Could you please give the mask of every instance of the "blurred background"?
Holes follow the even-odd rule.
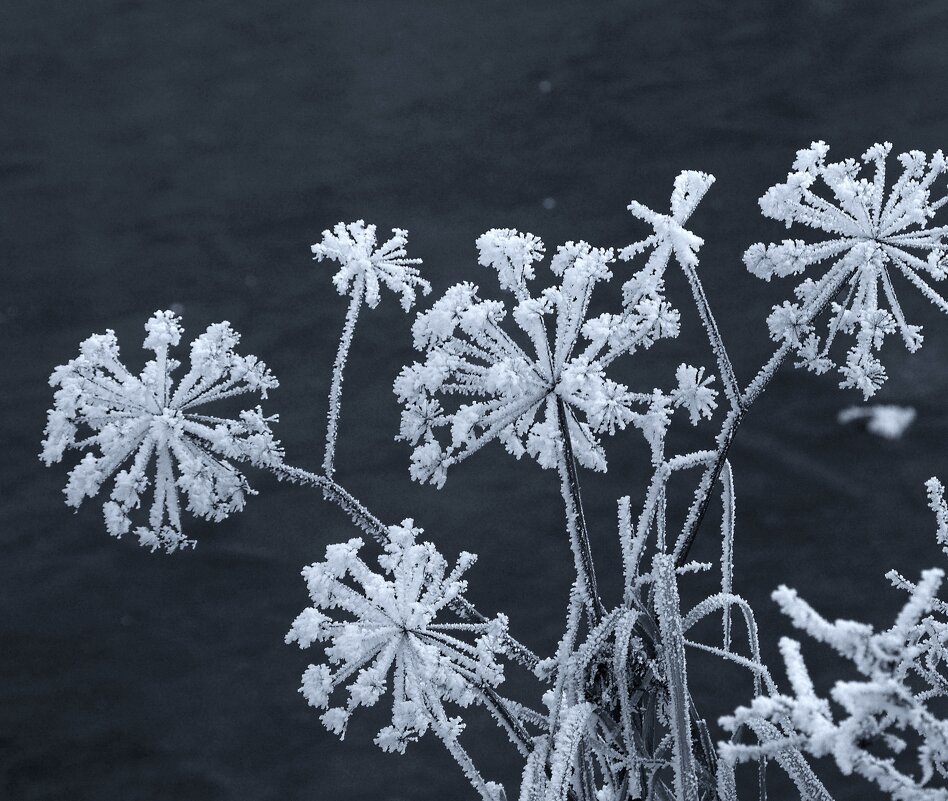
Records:
[[[793,285],[753,279],[739,261],[747,244],[784,237],[783,226],[760,218],[756,198],[787,173],[796,149],[822,137],[838,157],[857,156],[876,140],[928,151],[948,145],[948,8],[942,2],[629,2],[352,2],[7,1],[0,5],[0,333],[4,375],[0,399],[0,539],[0,798],[131,800],[435,799],[475,797],[446,753],[429,737],[401,757],[383,754],[370,741],[384,721],[386,706],[355,716],[344,744],[327,733],[295,689],[313,654],[283,645],[283,635],[308,598],[298,571],[354,529],[315,492],[249,473],[261,495],[223,525],[189,522],[197,550],[166,557],[106,536],[98,500],[74,513],[62,503],[67,466],[46,470],[36,458],[51,394],[46,378],[90,333],[116,329],[128,365],[140,369],[143,323],[156,308],[176,308],[191,336],[224,318],[244,334],[241,351],[263,357],[283,383],[264,408],[278,413],[288,461],[315,470],[321,462],[328,378],[346,303],[331,287],[332,266],[311,262],[308,246],[333,222],[356,219],[410,229],[410,254],[422,258],[436,294],[461,279],[492,283],[475,259],[474,238],[489,227],[514,227],[540,235],[551,249],[570,238],[621,247],[644,233],[624,207],[633,198],[661,211],[680,169],[705,169],[719,178],[690,225],[706,242],[700,272],[743,384],[772,351],[763,318]],[[904,285],[901,299],[912,322],[926,324],[926,347],[910,358],[894,340],[885,357],[891,378],[878,400],[915,406],[919,417],[902,439],[887,442],[835,417],[862,396],[836,389],[836,379],[785,369],[749,414],[731,452],[739,498],[735,587],[759,609],[764,651],[782,682],[775,642],[791,628],[776,614],[768,593],[781,581],[795,587],[825,614],[889,623],[904,599],[882,576],[892,566],[909,575],[943,562],[921,484],[934,473],[948,479],[948,323]],[[469,594],[485,612],[507,611],[515,634],[542,653],[550,653],[560,632],[571,570],[555,475],[491,447],[453,471],[443,491],[411,483],[391,382],[412,357],[408,317],[388,293],[375,311],[364,311],[347,371],[337,478],[388,523],[411,516],[451,559],[462,547],[479,553]],[[608,441],[609,474],[582,476],[594,546],[603,566],[616,564],[615,498],[630,493],[636,510],[647,475],[647,449],[636,432]],[[673,274],[668,289],[683,314],[683,333],[625,368],[634,389],[668,386],[680,360],[713,367],[684,281]],[[693,656],[696,701],[710,721],[750,695],[750,680]],[[488,719],[473,716],[467,738],[486,775],[517,793],[520,761]],[[715,429],[681,421],[671,438],[673,448],[708,447]],[[824,689],[839,669],[822,647],[809,642],[804,651]],[[871,788],[816,765],[840,798],[871,798]],[[694,554],[713,559],[719,547],[711,515]],[[510,668],[512,693],[530,692],[530,678]],[[617,583],[606,569],[604,594],[614,601]],[[778,779],[773,797],[791,797]]]

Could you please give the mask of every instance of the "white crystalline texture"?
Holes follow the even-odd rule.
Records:
[[[715,398],[717,393],[708,386],[715,380],[713,376],[704,376],[704,368],[698,368],[681,363],[676,372],[676,378],[678,382],[678,387],[673,393],[675,405],[684,407],[688,410],[692,424],[696,424],[701,417],[710,418],[717,405]]]
[[[676,179],[670,203],[670,215],[658,213],[633,200],[628,207],[634,216],[651,225],[654,232],[652,236],[623,250],[619,255],[626,260],[649,247],[655,246],[659,254],[666,260],[672,252],[683,267],[695,267],[698,263],[697,253],[705,241],[682,226],[687,221],[714,181],[714,176],[696,171],[684,171]]]
[[[408,259],[406,250],[407,230],[393,229],[391,238],[377,248],[376,227],[361,220],[351,223],[337,223],[332,230],[323,231],[321,242],[311,245],[315,260],[321,261],[325,259],[336,261],[341,266],[332,279],[340,295],[364,292],[364,299],[369,308],[375,308],[380,300],[380,285],[384,284],[393,292],[401,295],[401,305],[407,311],[415,301],[416,291],[420,288],[425,295],[431,291],[430,284],[421,277],[416,265],[421,263],[421,259]]]
[[[726,730],[734,732],[743,725],[764,719],[783,729],[785,741],[762,742],[758,747],[721,744],[721,755],[732,761],[756,758],[759,754],[770,753],[783,742],[793,745],[815,757],[832,756],[843,775],[858,774],[877,784],[881,790],[899,801],[946,801],[948,793],[941,785],[948,776],[948,721],[938,716],[940,707],[929,703],[948,694],[948,678],[945,673],[948,636],[947,605],[936,597],[945,576],[938,568],[925,571],[916,585],[892,570],[886,575],[894,585],[909,592],[909,598],[890,629],[876,633],[870,625],[846,620],[827,621],[790,589],[781,586],[772,596],[797,628],[829,646],[851,662],[861,679],[853,681],[837,681],[829,695],[844,715],[835,720],[831,703],[817,694],[797,642],[784,637],[780,645],[793,695],[775,693],[760,697],[719,721]],[[927,483],[930,505],[938,518],[938,541],[945,546],[948,518],[941,484],[933,478]],[[912,733],[917,746],[918,775],[903,772],[884,751],[896,755],[910,746],[905,733]]]
[[[586,316],[595,285],[612,279],[613,251],[571,242],[559,247],[549,267],[560,283],[533,295],[528,286],[545,246],[535,236],[497,228],[478,238],[479,263],[496,271],[500,288],[513,294],[512,325],[507,324],[508,309],[501,302],[480,298],[477,286],[467,282],[453,286],[429,310],[419,314],[413,327],[415,349],[426,353],[426,360],[403,368],[393,387],[403,407],[400,437],[414,446],[411,469],[414,479],[443,485],[448,469],[496,438],[517,458],[529,453],[543,468],[556,468],[562,447],[558,406],[564,406],[573,453],[583,467],[603,471],[607,465],[599,437],[633,425],[642,430],[654,447],[663,438],[673,406],[686,406],[693,420],[714,408],[714,395],[701,371],[680,373],[680,386],[674,393],[636,392],[606,376],[608,367],[617,357],[648,348],[661,338],[678,336],[679,314],[665,301],[662,268],[651,264],[633,275],[623,288],[624,301],[620,313]],[[682,234],[683,247],[695,244]]]
[[[358,556],[363,543],[359,538],[327,547],[324,561],[312,564],[303,571],[314,606],[299,614],[285,640],[307,647],[316,642],[324,643],[328,664],[309,665],[300,691],[312,706],[326,710],[321,719],[328,729],[343,736],[351,713],[359,706],[373,706],[389,688],[389,675],[393,694],[392,723],[381,730],[374,741],[384,750],[404,752],[406,745],[432,728],[443,739],[455,739],[462,726],[459,719],[448,719],[443,709],[444,701],[465,707],[477,700],[482,689],[496,687],[503,681],[503,668],[497,660],[508,625],[502,614],[485,623],[436,623],[443,610],[461,597],[467,586],[462,577],[477,557],[463,551],[453,570],[430,542],[416,542],[421,529],[414,528],[412,520],[406,520],[399,526],[391,526],[384,552],[378,557],[381,573],[375,572]],[[331,693],[346,685],[349,697],[344,706],[329,707]]]
[[[227,322],[212,325],[191,344],[191,368],[176,385],[172,375],[180,364],[167,353],[180,342],[182,331],[179,318],[169,311],[159,311],[147,322],[144,346],[155,354],[137,377],[121,363],[115,334],[94,335],[81,344],[79,356],[54,370],[49,384],[56,388],[53,407],[49,412],[41,457],[47,465],[60,461],[67,449],[89,450],[70,473],[65,492],[67,504],[77,508],[85,498],[95,496],[106,481],[114,476],[113,489],[103,509],[108,532],[119,538],[133,527],[132,516],[151,487],[151,504],[146,524],[134,528],[142,545],[171,551],[194,544],[182,530],[180,493],[184,494],[187,510],[198,517],[217,522],[242,509],[251,487],[231,462],[247,462],[262,468],[282,463],[282,451],[269,426],[277,417],[265,417],[260,407],[240,412],[237,418],[212,417],[199,413],[199,409],[210,402],[254,392],[266,399],[267,391],[279,384],[264,364],[252,356],[239,356],[233,350],[240,338]]]
[[[743,256],[749,272],[765,280],[799,274],[824,262],[830,263],[821,277],[804,280],[795,290],[799,302],[787,302],[775,308],[768,322],[773,340],[790,342],[799,355],[798,365],[822,374],[835,365],[829,351],[838,333],[855,338],[838,369],[842,376],[840,386],[861,389],[865,398],[872,396],[888,378],[877,354],[886,336],[898,331],[908,351],[915,352],[922,344],[921,328],[906,321],[896,294],[894,278],[904,278],[944,312],[948,312],[948,303],[928,282],[944,280],[948,266],[947,226],[930,227],[930,223],[947,198],[933,196],[936,179],[947,171],[945,159],[940,150],[929,157],[916,150],[897,156],[903,171],[886,192],[886,161],[892,145],[876,144],[857,161],[827,162],[828,145],[817,142],[799,152],[787,180],[769,189],[759,201],[764,215],[792,226],[796,223],[820,231],[826,238],[812,243],[790,238],[778,244],[753,244]],[[812,320],[823,301],[830,301],[831,320],[826,338],[817,337]],[[868,178],[860,176],[866,166],[874,171]]]

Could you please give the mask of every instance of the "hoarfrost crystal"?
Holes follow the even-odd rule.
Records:
[[[112,493],[104,508],[106,527],[111,535],[120,537],[132,527],[132,514],[150,485],[154,486],[148,523],[134,529],[142,545],[171,551],[194,544],[182,531],[179,490],[186,496],[188,512],[216,522],[242,509],[251,490],[244,476],[230,463],[245,461],[259,467],[273,467],[282,463],[282,452],[269,427],[276,417],[265,417],[259,406],[233,419],[203,415],[193,410],[210,402],[255,392],[263,397],[279,383],[257,358],[233,353],[240,337],[226,321],[212,325],[191,344],[190,369],[175,388],[172,374],[180,364],[169,356],[169,348],[178,345],[182,332],[179,318],[169,311],[158,311],[148,322],[143,346],[156,354],[137,377],[122,364],[114,331],[92,336],[81,344],[79,356],[53,371],[49,384],[57,388],[49,415],[41,457],[47,465],[60,461],[67,449],[92,450],[71,470],[65,492],[67,505],[78,507],[85,497],[93,497],[112,475],[116,475]],[[154,477],[149,478],[149,468],[154,459]]]

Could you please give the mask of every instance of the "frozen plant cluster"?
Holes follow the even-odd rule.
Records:
[[[458,283],[417,314],[411,329],[419,361],[392,372],[411,477],[442,489],[451,468],[488,445],[555,471],[563,508],[562,555],[576,570],[572,587],[561,587],[566,616],[554,653],[538,654],[511,632],[503,612],[479,610],[467,597],[471,552],[448,561],[411,518],[387,525],[337,480],[335,455],[347,358],[363,305],[373,310],[389,290],[407,312],[430,288],[401,228],[380,244],[373,225],[338,223],[311,247],[315,260],[335,263],[334,286],[349,302],[331,375],[325,449],[318,473],[289,464],[260,406],[229,416],[206,415],[203,405],[277,387],[262,361],[234,353],[239,336],[223,321],[193,341],[187,373],[171,354],[183,332],[173,312],[157,311],[146,325],[145,349],[154,354],[137,376],[124,367],[113,331],[87,339],[76,358],[52,372],[54,395],[40,458],[52,465],[72,449],[87,452],[68,474],[66,502],[76,507],[114,478],[104,507],[106,531],[118,538],[129,531],[142,504],[150,509],[135,533],[145,547],[175,551],[188,544],[181,510],[216,522],[241,509],[252,490],[235,465],[245,463],[315,489],[349,516],[360,535],[325,547],[323,559],[302,568],[311,603],[293,622],[285,639],[313,654],[299,690],[328,730],[342,738],[358,709],[384,703],[388,720],[374,738],[380,749],[399,753],[429,733],[442,742],[479,798],[503,801],[512,790],[521,801],[733,801],[748,793],[738,773],[747,761],[756,766],[756,792],[764,799],[772,763],[786,773],[805,801],[832,798],[808,759],[829,757],[844,776],[858,775],[898,801],[948,799],[948,723],[937,704],[948,692],[948,604],[937,597],[945,573],[929,569],[916,583],[891,570],[887,578],[909,598],[890,629],[826,619],[786,586],[772,596],[795,627],[848,659],[857,674],[822,695],[809,675],[798,641],[780,640],[791,692],[781,691],[763,659],[754,611],[734,589],[735,479],[727,454],[749,409],[788,360],[820,374],[837,367],[841,386],[871,397],[887,379],[880,351],[887,335],[898,332],[910,353],[922,346],[921,328],[906,321],[895,291],[897,280],[912,286],[944,312],[948,304],[933,286],[948,274],[948,228],[933,223],[945,200],[945,158],[913,151],[899,155],[900,174],[887,182],[891,144],[876,144],[859,159],[828,162],[829,147],[819,141],[798,152],[787,180],[768,189],[759,202],[765,217],[817,231],[817,238],[748,247],[743,262],[762,279],[809,273],[767,321],[776,349],[747,384],[739,383],[700,278],[701,238],[691,230],[693,216],[715,179],[695,170],[676,177],[667,211],[629,203],[642,237],[619,249],[569,241],[552,252],[532,233],[492,228],[476,241],[478,274],[491,279],[486,295],[475,282]],[[607,470],[603,440],[636,428],[648,445],[651,474],[637,499],[618,498],[616,521],[589,520],[583,507],[580,472]],[[670,269],[682,271],[709,346],[695,365],[674,361],[659,387],[626,384],[616,367],[678,335],[682,322],[664,280]],[[689,674],[689,657],[697,650],[748,675],[748,703],[709,724]],[[491,714],[521,771],[518,790],[482,775],[465,742],[465,712],[476,705]],[[621,602],[605,605],[589,532],[613,528],[622,568]],[[691,424],[718,428],[703,450],[676,454],[667,439],[679,409]],[[889,437],[912,421],[895,406],[847,408],[840,421],[863,419]],[[940,483],[927,483],[939,543],[948,551],[948,510]],[[715,590],[685,606],[681,589],[698,573],[712,574]],[[721,556],[712,565],[689,557],[697,536],[716,538]],[[515,699],[504,682],[511,671],[521,671],[536,692]],[[841,358],[832,349],[840,335],[852,342]]]
[[[936,700],[948,696],[948,605],[937,597],[945,576],[943,569],[926,569],[916,584],[893,570],[885,575],[894,586],[908,592],[908,599],[890,629],[876,633],[870,625],[848,620],[827,621],[793,590],[781,585],[772,596],[796,628],[828,646],[852,663],[861,680],[836,682],[829,696],[846,715],[836,722],[829,699],[818,696],[803,657],[799,641],[782,637],[780,647],[793,695],[785,695],[772,689],[720,721],[727,731],[769,722],[783,735],[754,746],[728,744],[722,747],[722,756],[730,762],[756,758],[792,746],[818,757],[830,756],[844,775],[860,774],[899,801],[944,801],[948,796],[945,786],[932,786],[932,778],[948,779],[948,720],[937,713]],[[927,482],[930,506],[938,518],[937,538],[948,555],[948,512],[941,483],[933,478]],[[918,778],[901,772],[893,757],[908,749],[907,735],[914,738]]]

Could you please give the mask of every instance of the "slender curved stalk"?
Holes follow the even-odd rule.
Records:
[[[355,281],[334,363],[329,398],[329,406],[323,467],[326,476],[331,477],[334,472],[334,461],[339,419],[341,408],[341,399],[344,370],[364,294],[364,277],[360,275]]]
[[[740,411],[742,407],[742,399],[739,386],[734,373],[731,361],[713,315],[702,284],[694,266],[679,262],[689,282],[693,297],[711,346],[717,361],[725,394],[729,401],[733,411]]]
[[[282,464],[271,468],[278,478],[312,485],[321,489],[325,499],[334,503],[342,509],[356,525],[376,540],[381,546],[387,542],[388,528],[359,501],[333,479],[298,468]]]
[[[567,412],[564,401],[558,397],[556,401],[558,423],[561,441],[561,457],[559,461],[559,469],[561,480],[561,489],[566,509],[567,526],[576,563],[576,567],[581,588],[585,593],[592,626],[596,625],[605,613],[605,608],[599,596],[593,559],[584,516],[578,479],[570,435],[567,422]]]
[[[672,732],[675,775],[675,794],[677,801],[698,801],[699,791],[692,737],[691,699],[689,695],[685,651],[675,569],[670,557],[659,553],[655,558],[655,608],[659,623],[663,647],[662,653],[668,685],[669,715],[669,726]]]

